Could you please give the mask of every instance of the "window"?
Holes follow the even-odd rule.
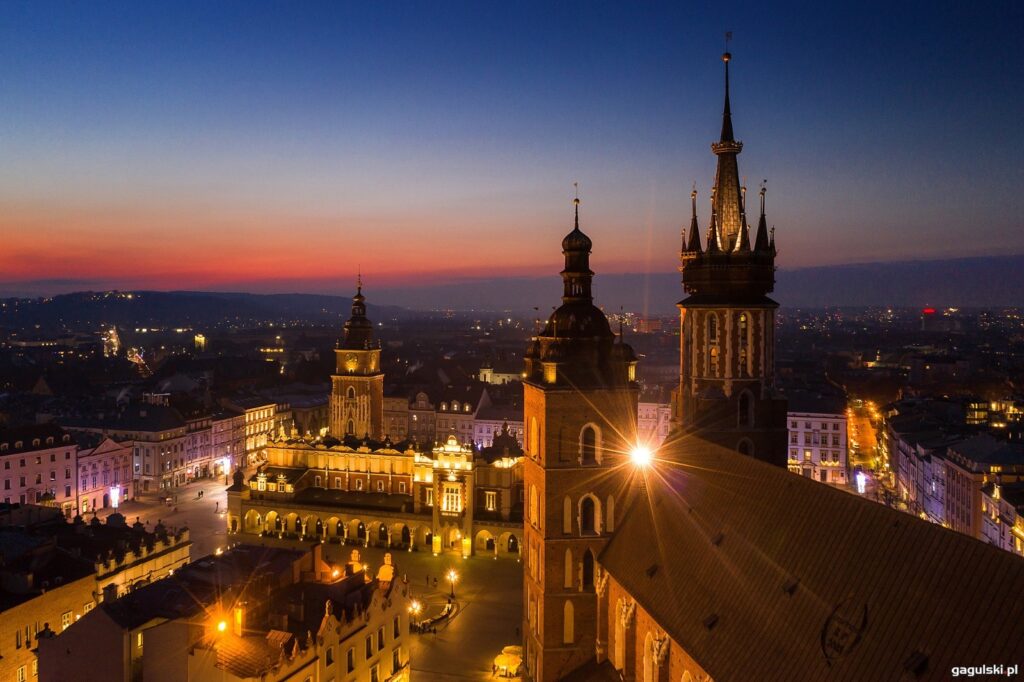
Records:
[[[325,654],[325,662],[326,666],[331,666],[334,662],[334,658],[333,647],[327,647]]]
[[[363,483],[362,479],[357,479],[356,484],[356,490],[358,491],[362,491],[363,489]]]
[[[373,655],[373,636],[367,636],[365,640],[365,657],[368,661]]]
[[[383,492],[384,490],[384,485],[383,481],[377,481],[377,492]]]
[[[314,486],[317,487],[322,487],[321,485],[322,481],[320,476],[315,476],[314,479]]]
[[[583,428],[580,438],[580,446],[581,462],[584,464],[597,464],[597,433],[595,427],[588,425]]]
[[[794,421],[791,421],[790,426],[791,429],[795,429],[798,428],[798,422]]]
[[[443,496],[442,511],[453,513],[459,513],[462,509],[461,491],[459,484],[449,484],[445,483],[443,489]]]
[[[140,655],[143,649],[143,633],[138,631],[136,638],[136,645],[139,650]]]
[[[398,672],[401,668],[400,649],[394,649],[392,655],[392,673]]]
[[[406,486],[405,482],[399,482],[399,493],[404,494],[406,491]]]
[[[497,504],[497,495],[496,491],[485,491],[485,507],[487,511],[495,511]]]
[[[16,678],[17,682],[26,682],[26,670],[25,666],[19,666],[17,670]]]
[[[425,504],[428,506],[433,506],[433,492],[434,492],[432,487],[426,488],[426,493]]]
[[[83,613],[87,613],[91,611],[92,610],[94,605],[93,602],[88,602],[83,605]]]
[[[355,651],[354,647],[350,647],[347,652],[347,672],[352,673],[355,669]]]
[[[587,496],[582,499],[580,505],[580,529],[581,535],[592,535],[597,534],[596,515],[595,502],[591,497]]]
[[[38,659],[34,659],[31,664],[31,669],[32,677],[38,677]]]
[[[382,625],[378,630],[377,635],[377,649],[382,650],[385,645],[385,629]]]
[[[380,682],[379,671],[379,664],[374,664],[370,669],[370,682]]]
[[[566,600],[564,605],[563,616],[563,644],[572,644],[574,641],[574,609],[571,601]]]

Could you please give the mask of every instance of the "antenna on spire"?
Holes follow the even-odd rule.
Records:
[[[763,179],[761,184],[760,191],[760,211],[763,216],[765,212],[766,184],[767,180]]]
[[[357,265],[357,289],[360,293],[361,291],[362,284],[361,273],[361,265]]]

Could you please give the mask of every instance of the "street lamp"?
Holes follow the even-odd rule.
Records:
[[[653,456],[651,450],[647,447],[642,445],[638,445],[631,451],[630,456],[634,464],[639,467],[646,467],[652,462]]]
[[[458,573],[453,569],[449,569],[446,575],[451,584],[451,591],[450,595],[453,599],[455,597],[454,586],[458,578]]]

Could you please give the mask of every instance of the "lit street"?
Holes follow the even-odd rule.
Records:
[[[168,493],[172,498],[177,495],[177,504],[168,505],[162,502],[160,497],[151,493],[124,503],[116,510],[124,515],[129,525],[135,523],[137,518],[151,531],[161,521],[170,528],[189,527],[192,544],[190,552],[192,560],[211,554],[220,546],[225,545],[226,531],[224,511],[226,499],[224,476],[207,479],[202,479]],[[97,511],[97,516],[103,521],[114,509],[108,508]],[[88,514],[85,518],[89,521],[92,515]],[[198,497],[200,490],[204,496]]]

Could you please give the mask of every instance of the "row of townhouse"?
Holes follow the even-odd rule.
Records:
[[[900,508],[921,518],[1019,554],[1024,546],[1024,444],[1007,440],[991,432],[951,422],[925,409],[897,404],[888,408],[883,431],[884,451],[893,474],[897,504]]]

